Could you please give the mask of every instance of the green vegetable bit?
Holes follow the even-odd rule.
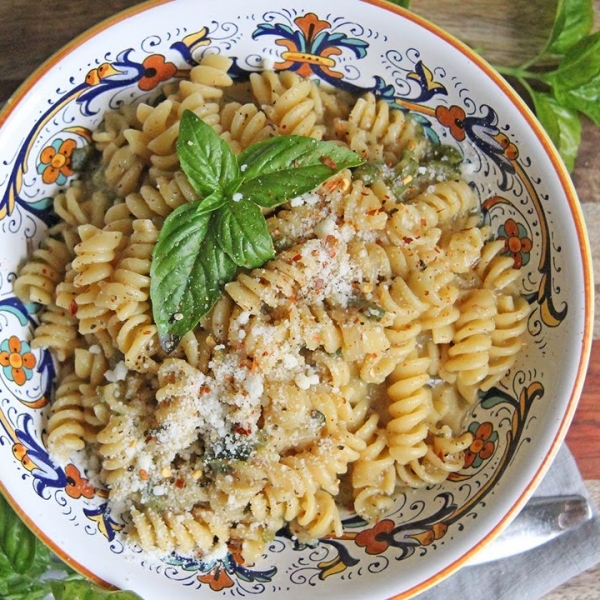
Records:
[[[420,158],[411,150],[405,150],[398,164],[393,169],[382,163],[367,163],[357,168],[355,172],[355,177],[362,180],[368,186],[378,179],[386,181],[398,202],[408,201],[415,197],[431,185],[441,181],[458,179],[461,175],[460,167],[464,158],[457,148],[447,145],[431,145],[430,149]]]

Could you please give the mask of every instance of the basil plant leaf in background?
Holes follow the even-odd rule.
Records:
[[[569,171],[573,170],[581,139],[581,114],[588,116],[595,124],[600,124],[600,32],[591,33],[594,21],[594,0],[558,0],[552,29],[546,42],[541,51],[517,67],[496,65],[497,70],[509,79],[514,78],[522,87],[525,95],[529,95],[539,119],[555,144]]]
[[[51,591],[49,579],[39,579],[50,572],[56,575],[66,576],[65,582],[78,581],[87,587],[88,582],[81,576],[73,572],[71,568],[55,557],[51,552],[28,528],[10,506],[4,497],[0,493],[0,599],[5,600],[44,600]]]
[[[549,93],[533,92],[532,97],[537,117],[558,150],[569,171],[573,170],[581,139],[581,121],[577,112],[563,106],[556,101]]]
[[[550,54],[555,54],[562,55],[580,40],[591,32],[594,21],[594,12],[593,3],[588,0],[559,0],[556,11],[556,16],[553,28],[546,47],[546,52]]]
[[[107,590],[97,585],[87,581],[70,581],[56,580],[49,583],[55,600],[142,600],[140,596],[130,591],[111,590]]]
[[[552,86],[556,100],[562,105],[585,114],[600,126],[600,32],[597,32],[582,39],[568,50],[555,72],[551,73],[547,79]]]
[[[3,574],[7,569],[15,573],[22,574],[30,570],[36,558],[37,540],[35,536],[29,529],[14,513],[4,498],[0,495],[0,568]]]

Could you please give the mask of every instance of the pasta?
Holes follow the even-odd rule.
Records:
[[[351,498],[355,511],[367,521],[380,518],[392,508],[397,489],[439,484],[463,467],[463,453],[473,440],[464,422],[479,396],[507,374],[523,344],[530,307],[518,290],[519,273],[481,220],[478,198],[448,154],[445,161],[415,119],[371,94],[355,99],[289,72],[253,73],[248,85],[237,84],[228,73],[231,59],[209,54],[191,71],[190,80],[167,84],[156,104],[141,103],[108,113],[93,138],[98,157],[69,188],[56,196],[53,207],[60,220],[20,273],[13,288],[24,301],[45,305],[31,346],[49,348],[60,364],[60,377],[46,430],[49,450],[61,461],[80,451],[100,463],[99,477],[109,490],[109,502],[127,505],[128,539],[151,552],[201,555],[223,552],[234,543],[248,562],[259,559],[271,537],[285,524],[303,541],[343,533],[339,496]],[[259,268],[239,271],[211,310],[169,356],[161,347],[151,310],[150,281],[152,254],[164,221],[176,208],[199,199],[179,165],[176,146],[181,116],[188,109],[197,113],[237,154],[256,142],[277,135],[296,134],[335,141],[360,153],[369,161],[354,171],[342,170],[312,192],[291,200],[267,216],[267,224],[277,256]]]

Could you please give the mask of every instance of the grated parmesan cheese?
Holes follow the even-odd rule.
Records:
[[[123,360],[118,362],[112,370],[107,370],[104,375],[106,380],[112,383],[125,380],[128,373],[128,369]]]

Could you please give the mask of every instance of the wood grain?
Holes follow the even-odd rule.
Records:
[[[600,353],[600,340],[594,340],[590,363],[582,395],[572,424],[567,435],[567,444],[576,457],[579,468],[584,479],[600,479]]]
[[[0,102],[5,101],[16,89],[20,83],[44,61],[77,35],[115,13],[138,4],[136,0],[0,0]],[[442,27],[478,51],[491,63],[513,65],[533,56],[541,47],[552,26],[556,0],[462,0],[412,0],[411,9]],[[591,365],[580,404],[567,439],[585,478],[600,479],[600,402],[595,401],[600,391],[600,342],[595,342]],[[579,196],[584,203],[600,203],[600,128],[585,120],[582,144],[573,177]],[[595,0],[596,12],[600,16],[600,0]]]

